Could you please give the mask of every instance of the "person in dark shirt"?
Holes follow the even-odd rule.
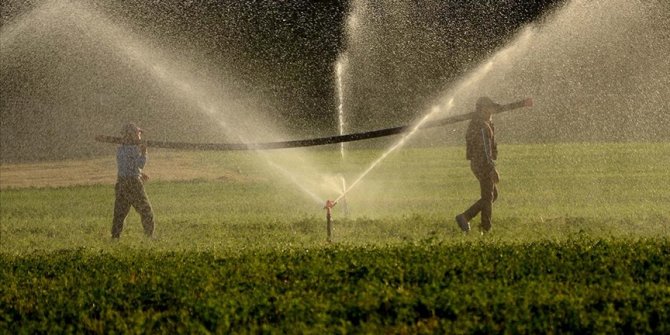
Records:
[[[464,212],[455,217],[456,222],[463,232],[470,232],[470,220],[481,213],[481,226],[482,234],[491,231],[492,204],[498,197],[497,184],[500,178],[495,163],[498,154],[495,136],[495,130],[492,120],[492,115],[499,112],[524,107],[532,107],[532,99],[527,99],[506,105],[499,105],[487,97],[482,97],[477,100],[475,115],[470,122],[466,134],[466,159],[470,160],[471,170],[480,183],[480,199],[471,206]]]
[[[154,229],[154,216],[152,207],[149,201],[144,188],[144,183],[150,178],[142,171],[147,161],[147,149],[145,145],[141,143],[142,130],[133,123],[128,123],[122,128],[122,132],[124,143],[118,147],[116,159],[117,161],[117,181],[115,187],[115,200],[112,229],[112,239],[118,239],[123,229],[124,222],[132,206],[139,213],[143,227],[145,235],[149,237],[153,237]]]

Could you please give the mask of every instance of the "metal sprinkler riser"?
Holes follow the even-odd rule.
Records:
[[[332,242],[332,229],[333,231],[332,222],[332,208],[338,203],[335,201],[327,200],[325,205],[324,208],[326,210],[327,230],[327,238],[328,242]]]

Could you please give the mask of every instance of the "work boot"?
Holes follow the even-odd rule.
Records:
[[[470,231],[470,224],[467,220],[463,214],[460,214],[455,217],[455,219],[456,221],[461,230],[466,233]]]
[[[490,234],[491,232],[491,226],[486,227],[484,226],[480,226],[480,232],[481,236],[485,236]]]

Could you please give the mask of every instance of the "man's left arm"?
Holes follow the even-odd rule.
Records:
[[[138,152],[138,156],[136,159],[137,167],[139,168],[140,172],[140,177],[143,182],[145,182],[149,180],[149,176],[143,172],[143,170],[146,164],[148,155],[147,154],[147,149],[146,145],[140,144],[137,151]]]

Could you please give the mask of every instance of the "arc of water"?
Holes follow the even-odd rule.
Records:
[[[336,198],[335,202],[339,201],[349,192],[360,184],[362,180],[393,152],[404,145],[407,141],[413,137],[417,130],[421,128],[432,118],[442,112],[449,113],[454,105],[454,100],[462,94],[467,89],[473,86],[483,79],[491,70],[496,62],[506,60],[509,53],[516,48],[525,48],[532,33],[531,29],[525,29],[509,46],[499,51],[490,58],[490,60],[482,64],[461,81],[447,96],[445,106],[436,105],[423,117],[414,125],[410,131],[388,149],[365,170],[359,176],[349,187]]]
[[[267,163],[276,169],[281,173],[289,180],[295,184],[298,188],[306,194],[319,205],[323,204],[326,201],[320,197],[302,183],[298,181],[295,175],[273,161],[268,159]]]
[[[120,59],[127,60],[147,71],[153,79],[187,101],[193,104],[199,111],[215,120],[218,125],[224,129],[227,134],[236,136],[243,143],[248,141],[240,131],[219,115],[218,102],[212,98],[216,94],[210,94],[208,88],[199,84],[199,80],[188,75],[176,73],[171,70],[170,62],[154,50],[148,47],[129,32],[120,27],[104,16],[89,8],[84,4],[74,1],[57,1],[53,0],[43,4],[24,17],[20,19],[17,25],[3,29],[0,41],[4,47],[12,43],[16,37],[35,22],[42,22],[46,20],[62,20],[63,16],[74,18],[72,22],[84,35],[101,42],[108,46]],[[324,202],[298,180],[296,175],[281,167],[266,154],[262,152],[257,152],[270,166],[276,169],[291,182],[319,203]]]
[[[386,151],[367,168],[348,188],[344,189],[342,193],[335,199],[335,203],[342,199],[345,195],[353,189],[373,170],[384,160],[393,152],[404,144],[408,139],[412,137],[417,130],[435,113],[435,108],[432,112],[425,116],[417,123],[412,127],[411,131],[406,134],[397,142]]]

